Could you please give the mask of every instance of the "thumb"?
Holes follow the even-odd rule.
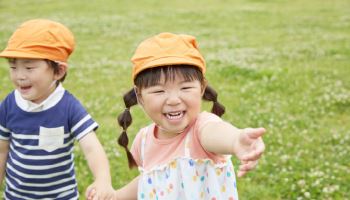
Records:
[[[243,130],[247,135],[250,139],[256,139],[260,137],[266,132],[265,128],[259,127],[261,128],[246,128]]]
[[[95,188],[91,185],[86,189],[85,195],[87,199],[90,199],[94,197],[96,192]]]

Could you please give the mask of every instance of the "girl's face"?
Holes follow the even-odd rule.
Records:
[[[10,76],[13,83],[16,88],[24,99],[31,101],[37,104],[42,102],[54,91],[55,87],[55,82],[60,78],[61,74],[55,74],[53,68],[49,66],[48,62],[44,60],[40,59],[16,59],[12,62],[10,62]]]
[[[196,80],[185,81],[185,80],[182,76],[177,74],[173,79],[165,81],[164,75],[162,75],[158,84],[138,90],[138,94],[139,102],[142,106],[150,118],[157,124],[158,127],[157,138],[166,138],[174,136],[180,133],[194,121],[200,112],[201,108],[201,99],[204,91],[200,81]]]

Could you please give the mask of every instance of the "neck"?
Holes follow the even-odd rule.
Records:
[[[178,132],[173,133],[168,131],[169,130],[164,129],[161,127],[157,125],[155,127],[154,134],[156,138],[161,139],[167,139],[172,138],[178,135],[183,133],[187,128],[187,127],[184,129]]]

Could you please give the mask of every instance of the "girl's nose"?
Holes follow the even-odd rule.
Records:
[[[178,93],[179,92],[169,92],[168,95],[166,103],[169,105],[176,105],[180,103],[181,101],[181,99]]]

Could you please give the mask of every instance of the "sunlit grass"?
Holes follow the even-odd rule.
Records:
[[[76,37],[77,47],[71,58],[68,76],[64,84],[69,91],[79,98],[100,126],[98,136],[109,157],[113,179],[113,186],[117,188],[125,184],[137,174],[137,170],[129,171],[124,151],[118,146],[116,141],[121,129],[117,126],[116,117],[124,108],[122,97],[123,93],[131,88],[131,69],[130,57],[140,41],[154,34],[165,31],[196,35],[201,50],[207,61],[208,70],[206,75],[209,82],[219,92],[219,99],[226,107],[224,118],[238,127],[251,127],[264,126],[268,131],[264,138],[267,147],[257,169],[238,181],[238,188],[241,199],[261,199],[265,200],[294,199],[350,199],[350,106],[350,2],[345,0],[325,1],[248,0],[244,1],[197,1],[193,0],[161,1],[152,0],[135,2],[106,0],[102,1],[38,1],[34,0],[24,1],[0,1],[0,47],[3,48],[12,32],[22,21],[34,18],[47,18],[60,21],[72,29]],[[80,149],[76,145],[76,168],[80,194],[93,180]],[[4,98],[12,89],[8,76],[6,60],[0,60],[0,99]],[[134,122],[128,131],[132,139],[139,128],[144,126],[150,122],[139,108],[132,108]],[[211,103],[205,103],[204,107],[209,108]]]

